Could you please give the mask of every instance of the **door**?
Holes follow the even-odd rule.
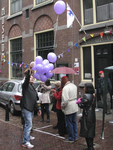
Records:
[[[99,71],[102,70],[104,71],[104,68],[112,65],[112,55],[111,50],[111,46],[110,44],[108,45],[99,45],[94,47],[94,51],[95,65],[95,89],[97,89],[97,99],[98,103],[100,100],[100,96],[99,96],[97,87],[98,83],[99,75]],[[100,105],[103,105],[101,103],[100,101]],[[110,75],[109,76],[111,79]],[[97,104],[99,105],[99,103]],[[101,107],[103,106],[100,106]]]

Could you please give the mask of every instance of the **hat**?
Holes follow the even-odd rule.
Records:
[[[99,71],[99,74],[105,73],[103,71]]]
[[[69,79],[68,78],[67,76],[63,76],[62,79],[67,79],[65,78]]]
[[[54,84],[57,86],[60,86],[61,84],[61,82],[60,81],[56,81]]]

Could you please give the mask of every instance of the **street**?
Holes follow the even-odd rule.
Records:
[[[46,120],[46,113],[45,115],[44,122],[40,122],[41,119],[42,118],[36,115],[35,115],[33,119],[33,131],[32,135],[35,136],[35,140],[31,141],[31,142],[34,146],[33,150],[83,150],[83,148],[87,147],[86,144],[85,139],[79,136],[80,125],[78,122],[78,141],[73,143],[73,144],[63,142],[63,137],[61,137],[57,135],[58,131],[57,129],[53,129],[53,125],[54,127],[57,123],[57,120],[56,115],[54,112],[50,112],[50,123],[47,123]],[[5,121],[5,108],[0,106],[0,150],[22,150],[27,149],[22,147],[23,129],[23,127],[21,123],[21,115],[19,112],[16,116],[12,116],[9,112],[9,121]],[[113,148],[113,124],[112,124],[107,121],[105,121],[105,138],[103,141],[100,137],[102,129],[102,122],[101,120],[97,120],[96,125],[96,136],[94,140],[94,144],[95,150],[112,150]],[[96,112],[97,116],[99,116],[98,113],[102,113],[102,111],[98,112]],[[80,116],[77,117],[77,123],[80,117]]]

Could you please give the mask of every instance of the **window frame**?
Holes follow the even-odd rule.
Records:
[[[13,15],[17,14],[22,11],[22,0],[9,0],[9,7],[10,5],[9,10],[9,16],[13,16]],[[18,10],[17,12],[16,6],[15,6],[17,2],[20,4],[17,4]],[[14,12],[11,11],[13,11],[12,6],[13,8],[12,4],[14,4]]]
[[[10,39],[10,45],[9,43],[10,53],[10,58],[9,59],[11,64],[10,65],[10,78],[14,79],[12,78],[17,79],[22,79],[22,67],[20,67],[20,65],[22,62],[22,37],[18,37],[18,38]],[[12,46],[11,42],[18,40],[19,38],[21,40],[21,50],[17,50],[13,51],[11,50]],[[17,61],[15,62],[13,61],[14,57],[15,56],[11,57],[13,56],[11,55],[15,55],[16,58],[16,55],[19,55],[18,63],[17,60],[18,59],[14,59]],[[17,71],[19,71],[21,76],[14,75],[12,74],[17,74]],[[13,66],[12,64],[13,62]]]
[[[42,55],[39,53],[38,52],[44,53],[42,52],[45,51],[47,52],[48,50],[48,54],[50,52],[54,52],[54,32],[53,30],[46,30],[48,31],[43,32],[45,31],[37,33],[36,36],[36,55],[38,55],[42,56],[43,59],[47,59],[47,56]],[[48,43],[53,43],[53,44],[44,46],[44,39],[46,40],[47,38],[48,40],[47,35],[50,31],[52,33],[53,31],[53,35],[49,37],[51,38],[49,39],[53,38],[52,42],[51,41]],[[42,38],[40,40],[39,38],[38,40],[38,36],[40,36],[41,34]],[[39,40],[41,41],[42,39],[42,43],[39,43],[38,44]],[[44,38],[44,34],[44,32],[46,34]],[[39,45],[40,44],[40,47],[38,47]],[[45,42],[47,43],[49,42]]]
[[[81,82],[92,82],[92,79],[94,79],[94,45],[81,45],[80,49],[81,57],[80,55],[81,59]],[[84,60],[83,55],[83,48],[85,47],[91,47],[91,67],[92,77],[88,79],[89,78],[84,78],[84,69],[83,58]],[[94,80],[93,81],[94,83]]]
[[[91,26],[104,23],[105,22],[111,22],[113,19],[113,18],[103,21],[98,22],[97,20],[97,16],[96,5],[96,0],[92,0],[93,6],[93,23],[89,24],[86,24],[85,26],[84,19],[85,21],[84,15],[84,11],[83,0],[81,0],[81,22],[82,26],[88,27],[86,26]],[[110,3],[112,2],[107,2]],[[110,9],[109,12],[110,14]],[[95,28],[95,27],[94,26],[94,28]],[[80,29],[80,31],[81,31],[81,30]]]
[[[44,6],[50,4],[54,2],[54,0],[47,0],[38,4],[37,5],[36,0],[34,0],[33,4],[33,8],[30,10],[35,10],[36,9]]]

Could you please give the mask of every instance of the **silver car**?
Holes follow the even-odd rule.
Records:
[[[13,81],[8,81],[3,84],[0,88],[0,103],[4,105],[8,104],[9,110],[10,108],[10,113],[13,115],[15,115],[16,111],[21,111],[20,105],[20,101],[22,94],[22,80],[11,80]]]

